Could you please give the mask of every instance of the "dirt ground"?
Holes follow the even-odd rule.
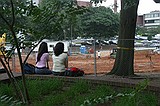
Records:
[[[135,72],[160,72],[160,55],[156,54],[149,54],[149,51],[135,51],[134,68]],[[70,56],[69,57],[69,67],[76,67],[80,68],[84,70],[86,74],[91,74],[95,73],[94,67],[94,54],[80,54],[74,55],[74,54]],[[115,59],[111,59],[109,55],[110,53],[111,52],[103,51],[101,53],[101,59],[96,58],[96,73],[106,73],[110,72],[113,66]],[[15,61],[13,65],[12,63],[13,69],[14,71],[19,72],[20,70],[20,69],[17,58],[15,56]],[[35,64],[35,55],[30,55],[30,56],[27,62],[33,64]],[[51,70],[52,68],[52,58],[51,58],[49,63],[50,67]],[[150,58],[150,56],[152,61],[151,63]]]
[[[136,51],[135,54],[134,64],[134,68],[135,72],[160,72],[160,55],[156,54],[152,54],[150,55],[149,52],[147,51]],[[94,59],[93,55],[81,55],[77,56],[73,56],[69,57],[69,66],[79,67],[83,69],[87,74],[94,73]],[[115,59],[111,59],[109,55],[111,53],[107,52],[102,52],[102,54],[101,59],[98,59],[97,57],[96,61],[97,73],[106,73],[110,72],[113,66]],[[151,62],[149,57],[150,56],[151,56]],[[148,57],[148,54],[149,54],[149,55]]]

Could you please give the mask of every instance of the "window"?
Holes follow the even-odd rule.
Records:
[[[145,24],[154,23],[154,20],[147,20],[146,19]]]
[[[155,17],[159,17],[159,14],[157,13],[156,12]]]
[[[153,22],[157,23],[160,23],[160,20],[156,20]]]
[[[149,18],[149,15],[147,14],[146,13],[145,18]]]

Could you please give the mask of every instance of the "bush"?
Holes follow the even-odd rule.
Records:
[[[113,90],[111,87],[104,85],[91,85],[93,84],[82,80],[80,80],[74,83],[68,83],[58,79],[47,79],[43,80],[39,79],[33,80],[28,79],[27,82],[27,86],[29,91],[29,95],[31,99],[31,105],[36,106],[93,106],[99,104],[111,104],[114,106],[140,106],[156,106],[158,102],[157,103],[157,98],[153,93],[147,92],[143,92],[146,87],[148,83],[149,82],[145,81],[141,83],[134,89],[129,89],[120,91],[121,93],[118,91]],[[15,106],[20,105],[21,102],[16,98],[14,93],[10,84],[4,84],[0,83],[1,88],[0,89],[0,96],[3,97],[4,95],[8,95],[5,97],[9,99],[1,99],[1,104],[5,106],[6,106],[6,103],[11,104],[13,104],[12,100],[17,102],[17,104],[14,104]]]

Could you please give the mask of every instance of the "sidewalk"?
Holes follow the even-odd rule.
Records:
[[[9,80],[9,78],[7,74],[8,73],[4,73],[0,74],[0,81],[4,81]],[[15,77],[16,78],[21,77],[21,73],[17,73],[13,72],[13,74]]]

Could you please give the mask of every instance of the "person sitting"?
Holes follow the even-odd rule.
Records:
[[[65,69],[68,68],[68,57],[67,53],[64,53],[64,43],[63,42],[59,42],[55,45],[54,50],[54,52],[52,57],[53,61],[53,67],[52,71],[54,75],[62,76],[65,75]]]
[[[38,54],[36,56],[36,63],[35,74],[52,74],[52,72],[53,71],[49,70],[48,60],[49,62],[49,56],[48,47],[46,42],[42,42],[40,45],[39,49],[38,50]]]

